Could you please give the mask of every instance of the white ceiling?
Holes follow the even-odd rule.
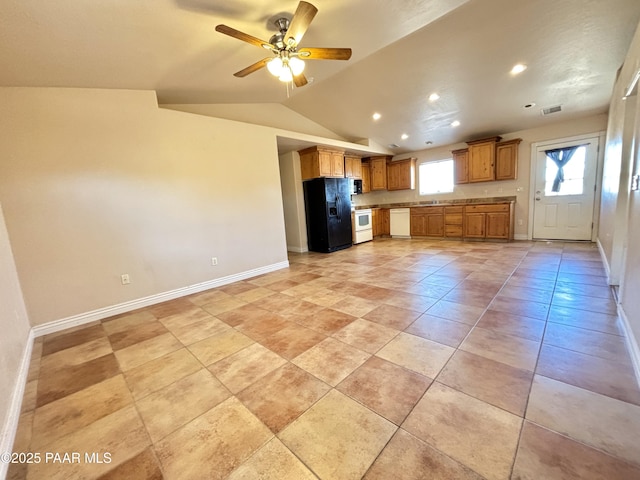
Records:
[[[0,0],[0,86],[49,86],[156,90],[160,104],[278,104],[332,131],[349,142],[367,138],[381,145],[398,144],[397,153],[426,149],[425,141],[432,141],[435,146],[530,128],[543,124],[606,111],[616,72],[623,60],[640,17],[639,0],[310,0],[320,10],[300,44],[304,47],[352,47],[353,55],[350,61],[308,61],[305,74],[313,82],[288,94],[284,85],[264,69],[241,79],[231,74],[267,56],[264,50],[213,31],[220,22],[267,41],[275,31],[272,20],[295,11],[298,0],[137,0],[83,1]],[[546,117],[540,116],[540,108],[562,105],[563,112]],[[509,69],[519,61],[529,68],[519,76],[510,76]],[[438,102],[429,102],[427,96],[434,91],[442,96]],[[377,123],[370,118],[375,110],[383,115]],[[531,101],[537,105],[529,110],[522,107]],[[452,120],[460,120],[460,127],[451,128]],[[410,137],[401,141],[402,132]]]

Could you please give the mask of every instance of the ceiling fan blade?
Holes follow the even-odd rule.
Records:
[[[308,82],[306,78],[303,73],[293,77],[294,85],[295,83],[296,87],[301,87],[307,84]]]
[[[316,7],[309,3],[302,0],[299,4],[287,30],[285,43],[289,46],[294,47],[298,45],[316,14],[318,11]]]
[[[350,48],[309,48],[305,47],[298,50],[299,57],[302,59],[314,59],[337,60],[349,60],[351,56],[352,52]]]
[[[271,57],[265,58],[235,73],[234,76],[239,77],[244,77],[266,66],[266,64],[273,58]]]
[[[257,46],[262,47],[269,50],[274,50],[275,46],[266,41],[257,38],[250,35],[237,30],[231,27],[222,24],[216,26],[215,30],[219,32],[251,44]]]

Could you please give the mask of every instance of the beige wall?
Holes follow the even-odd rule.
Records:
[[[276,139],[273,129],[157,108],[154,92],[117,90],[0,88],[0,129],[4,135],[0,147],[0,198],[32,326],[207,281],[287,260]],[[119,275],[129,273],[132,284],[122,287]],[[211,256],[218,256],[219,266],[211,266]]]
[[[635,360],[638,373],[640,377],[640,305],[640,247],[640,191],[629,191],[630,175],[640,174],[640,102],[637,97],[623,100],[623,96],[633,77],[640,68],[640,27],[639,25],[613,90],[610,108],[611,112],[607,136],[607,151],[605,161],[605,185],[607,192],[603,193],[601,209],[602,217],[599,240],[607,263],[612,266],[612,271],[619,270],[620,290],[619,299],[621,313],[631,338],[631,352]],[[616,266],[618,255],[620,265]]]
[[[296,151],[284,154],[279,157],[281,181],[283,196],[283,203],[284,217],[286,229],[287,249],[290,251],[299,253],[308,251],[308,243],[305,218],[305,209],[303,187],[301,174],[300,157]]]
[[[9,429],[16,425],[8,425],[14,392],[22,392],[22,387],[17,385],[22,360],[27,349],[30,327],[15,266],[10,243],[3,216],[2,206],[0,205],[0,348],[0,431],[1,435],[0,444],[0,452],[9,447],[9,440],[8,436],[14,433]],[[0,477],[2,477],[4,465],[0,464]]]
[[[518,138],[524,139],[519,146],[518,174],[516,180],[470,184],[456,185],[453,193],[423,196],[419,195],[419,188],[413,191],[381,191],[357,196],[353,202],[357,205],[385,204],[399,202],[411,202],[435,199],[439,200],[504,196],[517,196],[515,215],[516,219],[515,234],[518,238],[526,238],[528,230],[529,214],[531,144],[538,142],[591,133],[597,133],[605,130],[607,125],[607,114],[586,117],[570,121],[553,123],[543,127],[501,134],[503,140]],[[451,158],[451,150],[467,147],[466,143],[459,143],[396,156],[394,159],[417,157],[417,164],[425,162]]]

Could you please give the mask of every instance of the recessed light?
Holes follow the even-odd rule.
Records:
[[[460,126],[460,122],[457,120],[456,120],[451,123],[452,128],[453,127],[457,127]]]
[[[379,120],[381,118],[381,114],[376,112],[372,116],[373,120]]]
[[[522,73],[525,69],[526,71],[527,66],[523,64],[515,64],[511,70],[511,74],[516,75]]]
[[[401,139],[404,140],[408,139],[409,137],[409,135],[405,133],[404,132],[401,136]]]
[[[429,97],[429,100],[433,102],[434,101],[438,100],[440,97],[437,93],[433,92]]]

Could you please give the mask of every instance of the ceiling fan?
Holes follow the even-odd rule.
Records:
[[[277,19],[275,23],[279,31],[267,42],[222,24],[216,26],[216,31],[271,51],[275,56],[265,58],[235,73],[235,77],[244,77],[266,66],[270,72],[284,82],[293,82],[298,88],[309,83],[303,73],[304,59],[313,60],[349,60],[352,52],[350,48],[298,48],[301,40],[318,11],[316,6],[301,0],[292,19],[282,18]]]

